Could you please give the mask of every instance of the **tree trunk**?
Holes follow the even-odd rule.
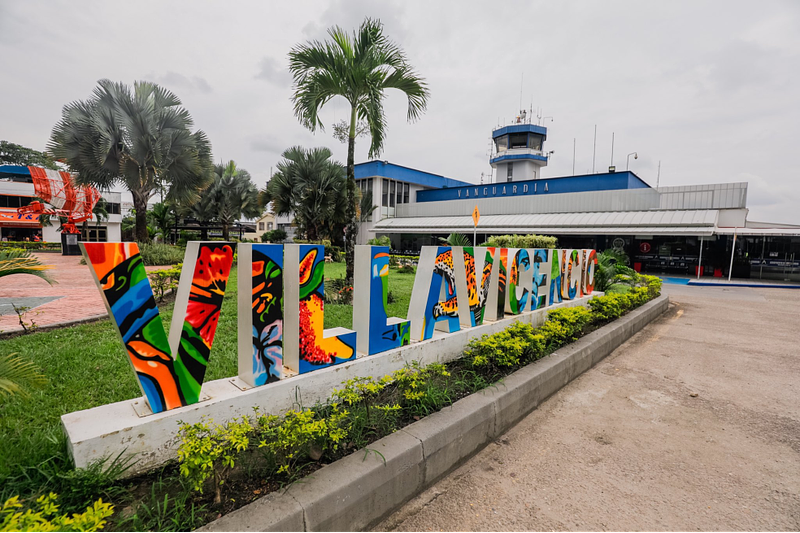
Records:
[[[356,186],[354,172],[354,152],[356,133],[356,109],[353,105],[351,108],[351,119],[348,143],[347,174],[347,222],[345,240],[346,277],[348,283],[352,283],[354,276],[354,257],[356,238],[358,231],[358,226],[355,202],[355,192]]]
[[[147,222],[146,218],[147,210],[147,199],[143,194],[136,192],[138,193],[133,193],[133,200],[135,212],[135,238],[137,242],[143,243],[149,241],[149,235],[147,229]]]
[[[222,224],[222,237],[224,241],[229,241],[229,227],[228,223],[224,222]]]

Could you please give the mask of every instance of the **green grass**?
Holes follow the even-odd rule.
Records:
[[[32,391],[30,397],[15,396],[0,402],[0,500],[15,494],[32,492],[70,466],[60,419],[61,414],[140,397],[141,393],[119,337],[110,321],[104,320],[95,323],[36,333],[0,341],[0,353],[17,353],[40,367],[49,382],[43,389]],[[206,375],[206,381],[235,376],[237,372],[237,275],[235,267],[231,274]],[[390,316],[406,317],[414,274],[398,274],[393,268],[389,280],[389,289],[398,299],[389,305]],[[352,327],[352,305],[329,305],[325,307],[325,327]],[[330,263],[325,265],[327,278],[344,277],[345,263]],[[167,329],[172,318],[173,304],[159,306]],[[85,290],[98,290],[92,286]]]

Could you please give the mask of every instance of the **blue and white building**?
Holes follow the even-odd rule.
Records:
[[[377,208],[359,230],[359,244],[375,236],[388,235],[395,250],[409,252],[434,243],[454,232],[474,237],[479,245],[492,235],[533,233],[557,236],[561,247],[606,249],[614,247],[627,252],[634,267],[642,271],[679,274],[727,276],[733,258],[733,277],[756,277],[778,279],[800,279],[800,225],[777,224],[748,220],[747,182],[653,188],[630,170],[572,176],[550,177],[543,175],[550,154],[544,148],[548,130],[524,120],[493,130],[494,149],[490,159],[494,177],[490,183],[473,184],[379,160],[358,164],[355,168],[357,182],[362,191],[372,191]],[[477,206],[481,216],[475,229],[472,214]]]

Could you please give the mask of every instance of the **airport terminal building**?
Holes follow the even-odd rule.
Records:
[[[478,245],[491,235],[531,233],[558,236],[560,248],[622,249],[629,255],[633,267],[642,272],[685,275],[749,277],[768,279],[800,279],[800,225],[777,224],[748,220],[747,182],[653,188],[629,170],[585,175],[545,178],[540,175],[549,155],[543,148],[547,128],[523,122],[494,129],[494,153],[490,160],[495,178],[492,183],[472,184],[386,162],[373,161],[356,165],[356,180],[362,191],[371,191],[378,207],[360,229],[359,244],[375,236],[389,235],[394,249],[412,252],[454,232],[476,237]],[[478,226],[474,226],[472,214],[477,206],[480,216]]]

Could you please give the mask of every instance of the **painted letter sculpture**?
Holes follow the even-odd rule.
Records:
[[[435,328],[449,333],[593,293],[596,250],[517,249],[474,247],[422,247],[407,319],[388,317],[389,247],[356,246],[353,329],[324,329],[324,248],[318,245],[240,244],[238,252],[238,377],[250,387],[264,386],[288,377],[355,360],[358,350],[364,357],[432,338]],[[154,413],[198,403],[233,259],[234,244],[222,242],[190,242],[187,247],[168,338],[136,243],[86,243],[80,245],[129,357],[145,399]]]
[[[176,298],[170,334],[168,340],[136,243],[87,243],[81,246],[112,319],[117,327],[147,402],[154,413],[192,404],[198,402],[233,259],[233,247],[231,243],[219,242],[190,242],[187,247]]]
[[[388,316],[389,247],[357,245],[355,252],[353,322],[357,335],[357,351],[371,355],[410,344],[410,321]]]

